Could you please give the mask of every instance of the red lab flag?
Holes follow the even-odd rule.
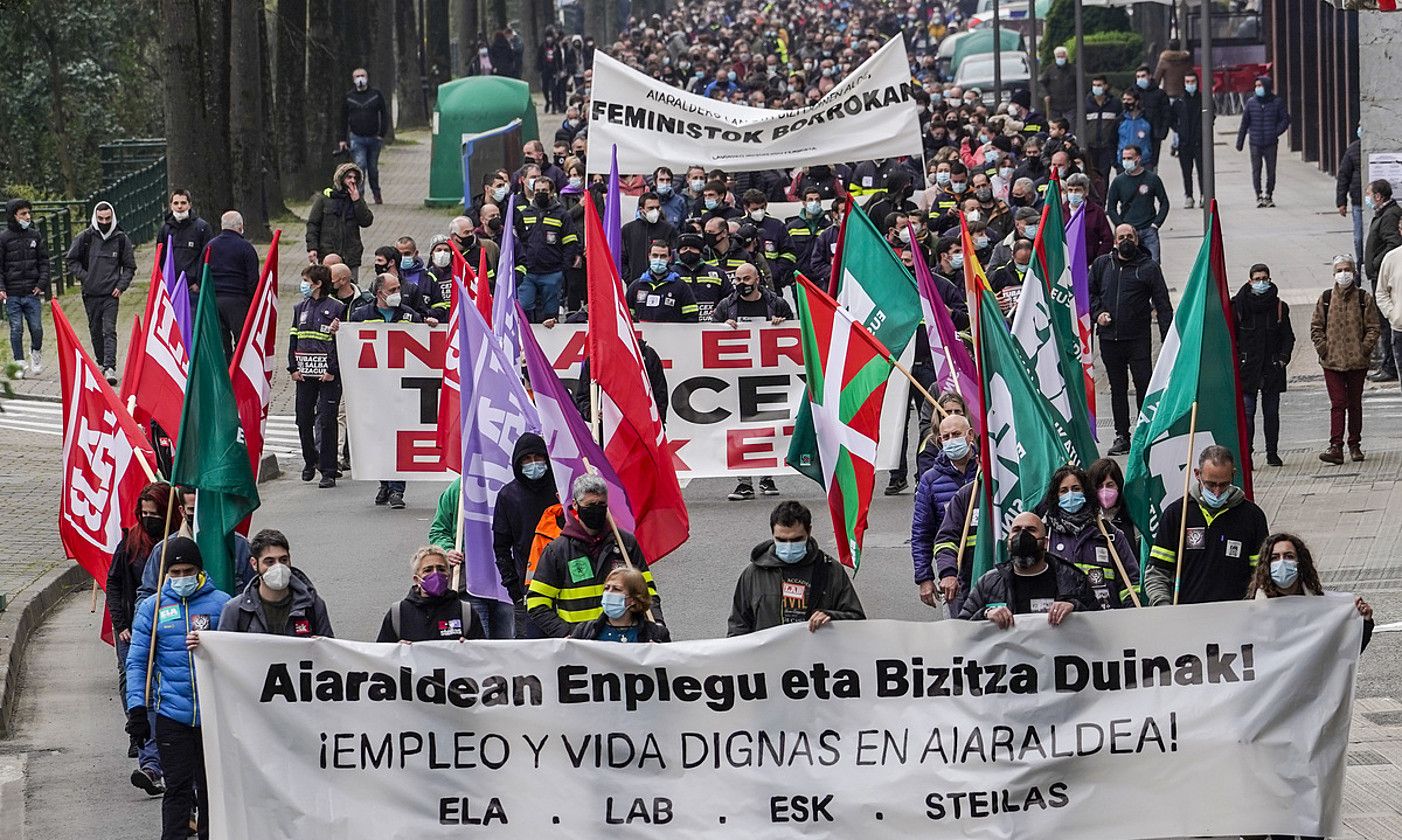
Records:
[[[245,439],[254,476],[258,475],[264,444],[265,430],[270,401],[277,331],[277,257],[281,231],[276,229],[266,256],[260,279],[230,366],[231,385]],[[246,520],[241,527],[241,534],[248,527]]]
[[[477,307],[488,327],[493,327],[493,311],[494,303],[488,273],[487,250],[479,247],[479,264],[476,275],[478,289],[475,298]]]
[[[157,276],[150,285],[141,333],[131,345],[135,366],[130,360],[123,383],[123,396],[134,398],[129,404],[132,418],[143,431],[149,434],[151,421],[155,421],[174,444],[178,433],[189,371],[189,355],[173,302],[164,283]],[[126,384],[129,379],[135,383],[129,389]]]
[[[461,475],[462,470],[461,403],[460,363],[461,359],[459,307],[462,303],[459,290],[466,287],[462,284],[454,281],[452,288],[447,342],[444,357],[443,378],[439,396],[436,435],[436,443],[442,456],[444,467]],[[456,264],[461,258],[454,245],[454,260]]]
[[[587,344],[592,376],[599,388],[604,450],[627,493],[636,522],[636,535],[647,563],[655,562],[683,544],[689,535],[689,518],[679,485],[669,445],[652,396],[618,271],[607,247],[603,228],[592,202],[586,201],[586,255],[590,317]]]
[[[63,404],[62,476],[58,531],[66,555],[79,564],[105,589],[110,561],[123,536],[123,528],[136,526],[135,506],[142,487],[155,479],[155,453],[81,344],[56,300],[51,302],[57,344]],[[110,617],[104,617],[103,639],[111,643]]]

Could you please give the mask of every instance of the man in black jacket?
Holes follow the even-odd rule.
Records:
[[[193,212],[190,193],[187,189],[177,188],[170,193],[169,210],[156,236],[156,243],[171,250],[176,277],[184,273],[192,300],[198,292],[205,247],[213,237],[212,229],[208,223]]]
[[[1259,263],[1251,266],[1248,283],[1242,286],[1232,300],[1232,314],[1236,327],[1239,374],[1248,438],[1254,450],[1255,410],[1259,399],[1262,409],[1267,462],[1271,466],[1283,466],[1278,454],[1280,394],[1287,388],[1286,372],[1295,341],[1287,304],[1280,299],[1276,285],[1272,282],[1269,266]]]
[[[1146,65],[1141,65],[1136,71],[1136,84],[1145,118],[1151,126],[1150,151],[1149,160],[1156,169],[1161,162],[1160,149],[1163,139],[1167,136],[1172,119],[1168,94],[1158,86],[1153,77],[1151,69]]]
[[[89,227],[76,237],[66,256],[69,272],[79,280],[89,324],[95,359],[110,384],[116,385],[115,371],[117,344],[116,321],[119,298],[132,282],[135,269],[134,249],[127,235],[118,224],[113,206],[109,202],[101,201],[95,205]]]
[[[1003,630],[1012,627],[1016,614],[1046,614],[1050,625],[1057,626],[1073,611],[1096,612],[1100,607],[1093,589],[1084,573],[1066,560],[1048,553],[1046,526],[1035,512],[1022,512],[1010,524],[1008,542],[1009,560],[988,571],[974,583],[962,606],[960,618],[967,620],[990,620]]]
[[[218,625],[222,631],[254,633],[302,638],[321,637],[333,638],[334,634],[325,603],[303,570],[293,567],[289,542],[281,532],[273,529],[263,529],[250,540],[250,562],[257,575],[242,591],[224,604]]]
[[[646,192],[639,199],[637,217],[621,227],[623,278],[625,286],[637,280],[649,271],[650,246],[657,241],[665,242],[670,248],[676,240],[677,230],[662,216],[660,196],[653,192]]]
[[[1116,250],[1099,258],[1092,264],[1089,281],[1091,313],[1096,322],[1102,359],[1110,386],[1116,438],[1108,454],[1119,455],[1129,452],[1129,426],[1128,397],[1129,377],[1133,378],[1137,404],[1142,405],[1152,372],[1151,316],[1157,314],[1161,341],[1166,336],[1171,324],[1173,310],[1161,270],[1139,244],[1136,230],[1128,223],[1116,227]]]
[[[526,638],[526,594],[527,566],[538,523],[546,510],[559,503],[557,491],[545,442],[541,436],[527,431],[518,438],[513,453],[513,480],[504,485],[498,493],[492,523],[494,553],[503,586],[511,597],[514,605],[514,638]]]
[[[6,229],[0,232],[0,302],[5,304],[10,324],[10,336],[13,358],[21,367],[20,375],[41,373],[43,369],[41,354],[43,334],[41,315],[41,301],[50,295],[50,258],[43,240],[33,223],[31,204],[24,199],[12,199],[6,206],[7,220]],[[25,322],[28,326],[31,342],[31,353],[27,363],[24,352],[23,329]]]
[[[379,89],[368,88],[368,73],[363,67],[353,70],[354,88],[345,95],[342,102],[339,149],[349,151],[353,161],[367,176],[375,204],[382,204],[378,168],[378,159],[383,143],[383,139],[390,129],[390,117],[386,99]]]
[[[244,238],[244,220],[238,211],[227,211],[221,217],[221,233],[210,241],[208,261],[209,280],[214,286],[219,313],[221,332],[228,358],[232,358],[235,344],[241,335],[258,284],[260,267],[258,255],[253,245]]]
[[[1203,188],[1202,151],[1202,95],[1198,87],[1198,78],[1196,72],[1189,72],[1184,75],[1184,95],[1171,101],[1172,126],[1177,136],[1177,144],[1174,151],[1178,158],[1184,184],[1185,208],[1190,209],[1194,207],[1194,196],[1192,176],[1196,164],[1198,189],[1207,200]]]

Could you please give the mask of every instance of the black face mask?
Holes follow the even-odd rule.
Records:
[[[390,266],[386,264],[375,263],[374,270],[376,274],[381,274],[390,272]]]
[[[736,284],[735,288],[738,294],[743,297],[751,294],[754,292],[755,286],[748,284]]]
[[[548,194],[536,194],[534,198],[534,202],[537,207],[542,209],[547,208],[552,204],[552,196]]]
[[[701,258],[700,253],[693,251],[687,251],[679,253],[679,260],[685,265],[689,267],[694,267],[700,262]]]
[[[164,527],[164,520],[160,515],[148,514],[144,514],[140,516],[140,521],[142,528],[151,539],[158,540],[165,536]]]
[[[1009,539],[1009,552],[1015,563],[1023,567],[1034,565],[1043,558],[1043,550],[1037,537],[1029,530],[1024,530]]]
[[[608,525],[608,508],[606,504],[594,504],[576,507],[576,515],[580,522],[592,531],[601,531]]]
[[[1136,243],[1130,240],[1124,240],[1117,245],[1117,249],[1120,256],[1127,260],[1134,258],[1137,254],[1139,249]]]
[[[980,188],[975,191],[975,195],[980,203],[990,203],[993,199],[993,195],[992,188]]]
[[[466,249],[475,245],[476,239],[475,233],[469,232],[462,236],[455,236],[454,238],[460,249]]]

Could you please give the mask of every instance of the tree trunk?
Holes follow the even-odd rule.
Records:
[[[383,137],[386,143],[393,142],[395,126],[402,117],[403,105],[402,99],[396,99],[396,91],[400,81],[400,67],[395,61],[396,45],[395,32],[396,28],[395,9],[391,4],[383,2],[372,3],[368,10],[367,69],[373,86],[381,90],[390,109],[390,127]]]
[[[267,7],[259,6],[258,14],[259,64],[263,69],[259,75],[260,89],[259,93],[260,125],[268,129],[275,126],[275,101],[273,71],[274,66],[272,34],[269,30]],[[277,142],[269,135],[272,131],[263,131],[262,150],[263,187],[266,198],[266,216],[268,220],[286,213],[284,201],[284,187],[280,162],[281,151]]]
[[[275,48],[274,132],[278,145],[278,154],[284,195],[301,197],[311,190],[311,182],[308,171],[309,143],[306,116],[306,76],[307,0],[278,0],[273,41]]]
[[[523,44],[523,51],[521,57],[521,78],[529,83],[534,89],[540,89],[539,76],[536,65],[536,49],[542,41],[541,32],[543,28],[537,23],[536,4],[533,0],[511,0],[508,10],[516,15],[519,25],[516,30]]]
[[[462,26],[466,5],[460,0],[428,0],[426,8],[426,19],[423,25],[427,40],[427,62],[430,80],[431,92],[436,90],[438,85],[464,73],[458,72],[455,46],[463,30]]]
[[[406,127],[422,127],[427,125],[427,119],[420,61],[422,44],[416,11],[417,0],[396,0],[394,8],[394,30],[398,56],[397,60],[399,85],[397,90],[399,107],[397,117],[400,125]]]
[[[183,188],[191,190],[194,208],[209,221],[217,222],[218,214],[227,208],[227,202],[221,202],[214,185],[216,167],[209,166],[205,144],[204,80],[201,5],[197,0],[162,0],[160,38],[168,183],[171,188]]]
[[[66,198],[76,199],[81,197],[75,162],[73,158],[73,144],[68,138],[65,89],[56,40],[51,36],[44,39],[50,92],[50,125],[55,141],[55,151],[63,178]]]
[[[267,199],[263,185],[264,136],[260,98],[262,90],[262,68],[258,19],[259,4],[235,1],[230,5],[228,54],[229,102],[228,125],[237,129],[229,132],[229,165],[234,207],[244,215],[246,237],[261,241],[269,236]]]
[[[341,123],[343,97],[349,83],[348,78],[340,73],[340,39],[338,29],[332,22],[336,4],[331,0],[308,0],[306,113],[310,145],[309,168],[313,190],[329,184],[335,164],[349,158],[333,158],[329,155],[336,147],[337,141],[344,138],[345,126]]]
[[[219,214],[235,207],[232,180],[232,168],[228,165],[230,150],[230,111],[229,92],[230,70],[230,20],[228,0],[196,0],[200,30],[203,87],[203,97],[184,103],[180,107],[189,107],[196,102],[202,110],[197,135],[200,139],[199,165],[206,169],[210,220],[216,228]],[[225,165],[209,166],[211,160],[219,161]]]

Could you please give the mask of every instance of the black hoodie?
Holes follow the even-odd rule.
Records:
[[[503,486],[499,492],[493,514],[494,553],[503,585],[514,600],[520,603],[525,596],[525,577],[527,565],[538,522],[546,509],[559,502],[545,442],[540,435],[526,431],[517,441],[512,456],[514,480]],[[529,479],[522,472],[521,459],[528,454],[546,456],[547,471],[540,479]]]

